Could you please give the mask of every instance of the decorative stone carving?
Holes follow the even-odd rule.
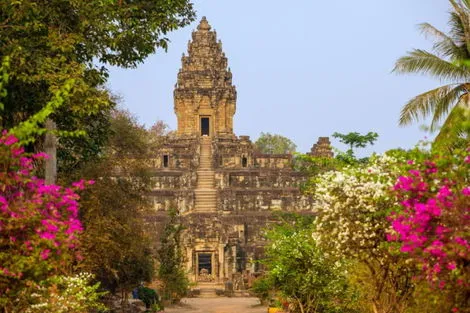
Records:
[[[188,45],[188,56],[182,55],[182,68],[179,72],[174,93],[175,106],[174,107],[178,122],[177,135],[200,135],[203,127],[203,118],[208,118],[208,135],[216,135],[233,134],[233,118],[236,108],[236,90],[232,83],[232,74],[227,68],[227,59],[222,51],[222,45],[217,42],[216,33],[211,28],[204,16],[196,30],[192,35],[193,40]]]

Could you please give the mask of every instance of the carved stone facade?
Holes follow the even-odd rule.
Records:
[[[262,257],[265,242],[262,233],[264,228],[276,220],[274,212],[306,212],[311,210],[312,202],[310,198],[302,194],[299,187],[305,178],[302,174],[292,170],[292,155],[257,154],[248,136],[237,137],[233,131],[233,118],[236,107],[236,90],[232,83],[232,75],[227,66],[227,59],[222,51],[222,45],[204,17],[188,45],[188,55],[182,57],[182,68],[179,73],[174,93],[175,111],[178,121],[177,133],[168,137],[153,161],[154,167],[152,200],[156,211],[155,222],[160,221],[170,208],[178,208],[185,228],[183,244],[185,250],[187,271],[191,280],[201,282],[222,282],[226,279],[237,281],[259,271],[258,259]],[[327,146],[328,138],[320,138],[320,152],[324,157],[333,155]]]
[[[222,43],[216,39],[216,31],[211,31],[211,27],[203,17],[196,31],[192,33],[192,42],[188,42],[188,56],[182,55],[182,68],[179,72],[174,94],[175,110],[178,122],[177,135],[203,135],[216,136],[233,134],[233,118],[236,108],[236,91],[232,83],[232,75],[227,66],[227,59],[222,51]]]

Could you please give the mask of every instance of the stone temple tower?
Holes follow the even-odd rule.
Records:
[[[296,171],[292,166],[292,154],[264,154],[257,151],[248,136],[236,136],[233,125],[237,95],[222,47],[206,18],[202,18],[188,45],[188,54],[182,56],[182,67],[178,74],[174,94],[174,107],[178,123],[177,131],[165,137],[150,161],[154,169],[151,179],[153,184],[149,198],[154,204],[155,214],[148,219],[157,225],[155,237],[157,242],[169,209],[177,209],[184,229],[182,240],[188,276],[203,292],[223,288],[223,281],[231,280],[238,289],[242,290],[250,285],[253,278],[262,272],[262,264],[256,261],[263,257],[265,243],[264,228],[278,221],[276,211],[305,213],[310,215],[314,201],[307,195],[302,194],[299,186],[308,179],[304,174]],[[314,148],[315,155],[328,156],[329,141],[324,137]]]
[[[204,16],[196,30],[192,34],[192,40],[188,45],[188,55],[182,57],[182,67],[178,74],[177,82],[174,94],[174,107],[178,123],[177,135],[182,136],[221,136],[233,134],[233,118],[236,108],[236,90],[232,83],[232,75],[227,66],[227,59],[222,50],[222,43],[217,40],[216,31],[211,31],[211,27]]]

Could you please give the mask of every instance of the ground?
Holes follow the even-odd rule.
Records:
[[[260,305],[258,298],[236,297],[232,298],[222,297],[216,298],[188,298],[182,300],[182,305],[164,309],[166,313],[188,313],[192,312],[209,313],[236,313],[240,312],[247,313],[267,313],[267,308]]]

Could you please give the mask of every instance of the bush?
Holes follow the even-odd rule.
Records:
[[[146,307],[146,308],[157,307],[157,306],[163,308],[161,304],[160,303],[157,292],[153,289],[142,286],[138,288],[138,298],[143,301]]]

